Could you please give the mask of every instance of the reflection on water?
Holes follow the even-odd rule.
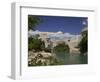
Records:
[[[62,62],[63,65],[74,64],[87,64],[88,63],[87,60],[88,60],[87,55],[84,56],[83,54],[75,53],[71,54],[64,52],[56,52],[56,58],[61,62]]]

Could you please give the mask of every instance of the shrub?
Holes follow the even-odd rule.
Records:
[[[28,50],[30,50],[34,49],[36,51],[40,51],[44,50],[45,46],[45,44],[41,39],[29,37],[28,40]]]
[[[58,45],[54,47],[54,51],[61,52],[65,52],[65,51],[69,53],[69,49],[70,50],[68,45],[65,44],[65,43],[62,43],[58,44]]]

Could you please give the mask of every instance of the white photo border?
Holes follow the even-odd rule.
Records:
[[[89,48],[87,48],[91,50],[93,49],[93,45],[91,46],[92,43],[96,41],[94,41],[95,35],[95,13],[96,9],[92,8],[88,8],[72,7],[69,6],[68,8],[59,8],[52,6],[51,7],[45,6],[42,4],[41,6],[37,4],[18,3],[13,3],[12,6],[12,16],[13,14],[12,21],[13,19],[12,24],[12,35],[13,33],[12,38],[13,38],[12,45],[13,49],[12,50],[12,71],[11,69],[12,73],[12,78],[17,79],[31,79],[45,77],[51,77],[62,76],[73,75],[82,74],[82,75],[86,74],[85,75],[90,73],[90,74],[95,72],[95,67],[94,62],[90,62],[91,64],[90,68],[87,63],[87,65],[70,65],[56,66],[34,67],[30,67],[26,68],[25,65],[25,63],[23,65],[24,60],[25,61],[25,57],[23,57],[23,54],[25,54],[25,52],[23,52],[23,45],[26,46],[23,43],[27,40],[25,40],[25,35],[22,33],[26,33],[26,34],[27,29],[25,28],[26,30],[23,30],[23,27],[28,27],[27,25],[29,24],[25,23],[27,22],[28,18],[27,21],[25,18],[24,24],[25,22],[24,26],[23,25],[23,17],[25,16],[25,12],[27,16],[29,14],[33,15],[31,12],[32,12],[34,8],[37,12],[37,8],[39,11],[42,10],[51,11],[49,10],[54,11],[52,10],[57,11],[63,11],[63,13],[69,11],[70,11],[70,13],[78,11],[76,12],[79,12],[74,15],[77,17],[83,16],[81,14],[80,12],[79,14],[80,10],[83,14],[86,14],[82,17],[88,17],[89,19],[89,21],[88,22],[90,26],[88,26],[93,28],[89,29],[91,28],[88,28],[89,34],[89,39],[90,39],[88,43],[89,43]],[[51,14],[52,15],[55,16],[55,15],[60,16],[62,13],[60,14],[56,12]],[[39,13],[34,13],[34,15],[40,15],[44,15],[44,14],[45,13],[40,14],[40,11]],[[93,56],[89,59],[92,59],[92,61],[94,57],[93,52],[92,53]],[[83,13],[84,12],[90,13],[88,14]],[[46,15],[50,15],[49,13],[45,14]],[[92,23],[92,25],[90,25],[91,21]],[[73,15],[69,15],[70,16],[75,16]],[[27,11],[23,11],[23,9],[25,10]],[[92,21],[90,20],[92,17]],[[26,10],[27,8],[28,10],[28,11]],[[65,16],[69,16],[67,15],[65,15]],[[34,72],[34,74],[31,73]],[[44,74],[44,75],[42,74],[43,72]],[[92,42],[90,41],[93,40]],[[28,63],[27,60],[26,62]],[[78,67],[79,69],[76,68]],[[73,71],[71,70],[74,69]],[[64,16],[63,14],[62,16]],[[15,26],[15,30],[14,28]],[[24,36],[24,40],[23,38]],[[23,40],[24,42],[22,42]],[[90,51],[89,53],[91,53]],[[67,67],[67,71],[66,69]],[[59,72],[60,71],[62,72]]]

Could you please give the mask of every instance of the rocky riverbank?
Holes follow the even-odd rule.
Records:
[[[56,59],[54,54],[53,53],[43,52],[45,51],[39,52],[35,52],[29,51],[28,55],[29,53],[28,58],[28,65],[31,66],[39,66],[50,65],[57,64],[57,59]]]

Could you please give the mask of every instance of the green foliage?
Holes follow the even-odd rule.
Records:
[[[28,30],[35,30],[36,29],[36,25],[38,25],[41,21],[42,20],[38,17],[30,15],[28,15]]]
[[[80,52],[83,53],[87,52],[88,47],[87,43],[88,45],[88,37],[87,39],[88,35],[87,36],[88,32],[86,31],[85,30],[82,34],[82,39],[79,44]]]
[[[28,40],[28,50],[41,51],[45,48],[45,44],[42,40],[37,38],[29,37]]]
[[[58,45],[54,47],[54,51],[61,52],[65,52],[65,51],[69,53],[70,48],[69,47],[69,46],[64,43],[62,43],[58,44]]]
[[[87,37],[88,33],[87,31],[83,31],[82,34],[83,37]]]

